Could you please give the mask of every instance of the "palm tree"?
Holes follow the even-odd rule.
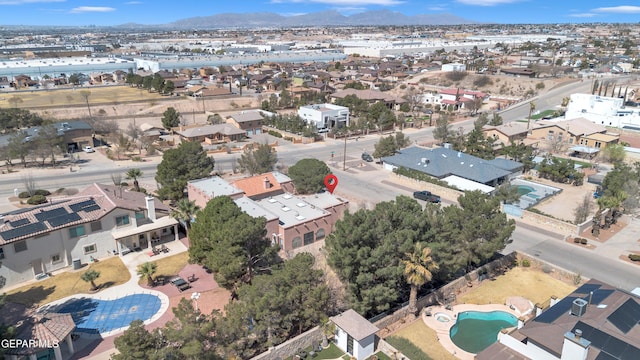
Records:
[[[146,262],[138,266],[137,273],[140,277],[144,279],[145,278],[147,279],[147,283],[149,286],[153,285],[153,276],[156,272],[157,271],[157,267],[156,263],[152,262]]]
[[[336,330],[336,326],[335,325],[328,317],[324,316],[323,316],[321,320],[320,327],[322,334],[322,347],[324,348],[328,347],[328,338],[334,334]]]
[[[200,207],[196,205],[194,201],[189,201],[188,198],[182,198],[177,202],[176,207],[171,213],[171,216],[179,221],[184,222],[187,238],[189,234],[189,230],[191,226],[191,221],[193,217],[200,209]]]
[[[138,192],[140,191],[139,185],[138,178],[142,177],[143,173],[140,169],[136,168],[132,168],[127,171],[125,175],[127,179],[129,179],[133,180],[134,186],[135,191]]]
[[[91,269],[87,271],[81,276],[82,280],[91,284],[91,291],[95,291],[97,289],[97,285],[95,284],[95,280],[100,277],[100,272]]]
[[[530,124],[532,113],[536,108],[535,104],[532,100],[529,104],[530,104],[529,114],[527,124],[527,129],[529,129],[530,125]]]
[[[409,312],[415,314],[417,311],[417,294],[420,287],[432,280],[432,272],[439,269],[438,265],[433,260],[431,256],[431,249],[422,245],[419,241],[415,246],[413,253],[406,253],[407,259],[403,260],[402,261],[405,266],[403,273],[410,288]]]

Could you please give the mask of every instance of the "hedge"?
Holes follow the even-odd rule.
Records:
[[[640,261],[640,254],[629,254],[628,256],[631,261]]]

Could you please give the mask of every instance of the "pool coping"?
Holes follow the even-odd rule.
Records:
[[[454,344],[449,335],[451,327],[457,322],[457,314],[462,312],[469,311],[487,312],[496,311],[503,311],[513,315],[518,319],[522,314],[506,305],[494,304],[479,305],[473,304],[461,304],[452,306],[450,311],[444,306],[432,306],[425,308],[421,315],[423,322],[427,326],[435,331],[439,342],[447,351],[459,359],[464,360],[474,360],[476,355],[465,351]],[[448,315],[453,321],[444,322],[438,321],[434,315],[438,313],[442,313]],[[428,312],[432,316],[426,316]]]

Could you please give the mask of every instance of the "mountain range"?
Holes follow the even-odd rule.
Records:
[[[160,26],[181,29],[238,27],[243,28],[272,27],[327,26],[374,26],[393,25],[397,26],[414,25],[449,25],[472,24],[477,22],[446,13],[440,14],[421,14],[410,16],[388,10],[369,11],[348,16],[343,15],[334,10],[288,16],[269,12],[247,13],[225,13],[209,16],[188,18],[180,20]]]

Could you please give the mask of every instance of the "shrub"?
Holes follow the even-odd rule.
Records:
[[[631,261],[640,261],[640,254],[629,254],[628,256]]]
[[[120,184],[121,186],[125,187],[129,185],[127,182],[122,181]]]
[[[42,195],[34,195],[27,200],[27,204],[33,205],[37,205],[46,203],[47,201],[46,197]]]
[[[488,76],[484,75],[477,78],[473,81],[473,84],[474,86],[479,88],[490,85],[493,85],[493,83],[492,79]]]
[[[545,264],[542,268],[542,271],[547,274],[551,273],[553,270],[550,266]]]
[[[409,358],[413,360],[431,360],[431,358],[409,340],[408,339],[396,336],[391,336],[385,340],[391,345],[399,351]]]
[[[583,238],[582,239],[581,237],[580,242],[582,245],[587,245],[588,241],[587,239]]]
[[[273,130],[269,130],[268,133],[268,134],[278,138],[282,138],[284,136],[281,133]]]
[[[540,90],[545,88],[545,84],[542,82],[538,82],[540,83],[537,83],[535,87],[536,87],[536,89]]]
[[[529,260],[527,259],[523,259],[522,262],[522,266],[525,267],[530,267],[531,265]]]
[[[448,79],[455,82],[458,82],[462,80],[467,76],[467,72],[465,71],[454,71],[450,72],[447,72],[445,76]]]
[[[47,196],[51,194],[48,190],[40,189],[36,190],[35,189],[34,195],[38,195]]]
[[[133,156],[131,159],[132,161],[137,162],[141,162],[144,160],[139,156]]]
[[[29,192],[25,191],[20,193],[19,193],[18,197],[21,199],[25,199],[31,197],[31,194]]]
[[[574,243],[580,243],[580,238],[576,237],[575,239],[574,237]]]

